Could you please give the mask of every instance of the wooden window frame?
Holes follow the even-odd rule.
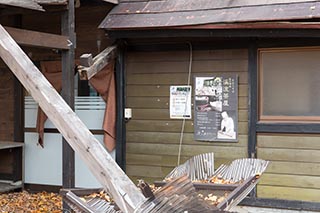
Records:
[[[307,50],[320,51],[320,46],[315,46],[311,47],[292,47],[270,48],[258,48],[258,56],[257,61],[258,59],[258,93],[258,122],[261,123],[320,123],[320,116],[291,116],[263,115],[263,71],[264,71],[262,67],[262,54],[268,52],[266,53],[292,52],[296,52],[300,50]]]

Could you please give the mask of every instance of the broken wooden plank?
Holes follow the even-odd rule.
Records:
[[[131,212],[138,207],[139,204],[146,201],[142,194],[115,162],[110,155],[72,110],[37,68],[23,51],[0,24],[0,56],[34,99],[40,106],[71,146],[79,155],[97,179],[112,196],[119,207],[124,212]]]
[[[118,0],[102,0],[105,2],[116,4],[120,3],[119,2]]]
[[[45,11],[44,10],[39,4],[32,0],[0,0],[0,4],[10,6],[23,8],[35,10],[41,11]]]
[[[113,59],[115,55],[116,45],[115,45],[108,47],[92,59],[92,55],[88,54],[83,54],[80,58],[81,65],[79,67],[78,65],[78,70],[80,77],[81,80],[87,80],[91,79],[94,75],[100,71]]]
[[[66,50],[69,49],[69,43],[68,38],[69,37],[60,35],[47,33],[40,32],[27,30],[9,27],[5,27],[5,28],[9,34],[13,37],[16,42],[21,45],[39,47],[58,49]]]

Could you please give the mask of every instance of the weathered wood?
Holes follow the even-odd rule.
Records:
[[[174,167],[155,166],[149,166],[135,165],[131,165],[127,170],[127,174],[130,176],[140,176],[145,177],[160,178],[158,177],[164,178]]]
[[[258,198],[253,198],[247,197],[239,204],[245,206],[260,207],[264,207],[268,209],[273,208],[285,209],[284,210],[284,211],[293,210],[301,211],[303,208],[302,212],[307,211],[316,211],[314,212],[320,211],[320,203],[318,202],[310,202],[298,200],[290,200],[278,199]],[[253,211],[251,212],[255,212],[257,211]]]
[[[169,97],[127,97],[127,106],[132,108],[149,109],[168,109],[169,107]],[[239,109],[243,109],[244,110],[248,108],[248,102],[247,97],[239,97]]]
[[[318,189],[299,188],[289,187],[268,186],[257,185],[257,193],[258,197],[265,198],[283,199],[290,200],[308,201],[317,202],[319,201],[320,190]]]
[[[118,4],[120,2],[117,0],[103,0],[103,1],[115,4]]]
[[[74,0],[68,0],[68,10],[63,11],[61,18],[61,34],[68,37],[70,41],[70,49],[62,52],[61,56],[62,82],[62,88],[61,95],[62,97],[72,110],[74,110],[74,63],[76,42],[75,37],[75,11]],[[75,155],[74,151],[69,143],[68,145],[67,139],[63,136],[62,143],[62,184],[63,188],[75,188]],[[71,209],[66,202],[63,202],[63,208],[70,211]]]
[[[0,4],[10,6],[19,7],[29,9],[41,11],[45,11],[44,10],[39,4],[32,0],[0,0]]]
[[[215,158],[224,158],[227,156],[233,159],[246,157],[246,153],[247,149],[246,147],[225,147],[219,146],[203,145],[202,146],[200,142],[199,145],[195,147],[194,145],[183,145],[181,154],[184,156],[192,156],[204,153],[211,152],[215,152]],[[164,156],[168,155],[172,155],[177,156],[178,154],[179,145],[163,144],[153,144],[133,143],[127,143],[127,153],[142,154],[151,154],[164,155]]]
[[[147,13],[164,13],[169,12],[171,13],[183,11],[193,11],[213,9],[238,8],[271,5],[282,4],[280,5],[296,3],[312,2],[312,0],[273,0],[271,1],[267,0],[245,1],[222,1],[214,2],[206,0],[198,0],[196,5],[193,1],[189,0],[162,1],[161,2],[153,1],[147,1],[129,0],[121,2],[122,3],[112,11],[112,14],[124,14]]]
[[[80,57],[80,64],[85,67],[89,67],[93,65],[93,61],[92,54],[82,54]]]
[[[170,118],[169,111],[169,109],[143,109],[135,108],[132,112],[132,118],[139,120],[166,120]],[[242,108],[239,112],[238,117],[239,121],[248,121],[248,115],[247,110],[242,110]]]
[[[96,138],[94,137],[83,123],[63,100],[37,68],[33,65],[31,61],[1,25],[0,28],[0,56],[29,92],[59,130],[73,148],[80,156],[94,175],[100,182],[106,190],[110,192],[118,206],[125,212],[131,212],[136,208],[139,203],[144,201],[145,199],[135,186],[118,166]]]
[[[142,73],[172,73],[172,71],[179,73],[183,73],[187,74],[189,62],[185,61],[163,61],[161,62],[142,62],[128,63],[126,68],[129,73],[133,73],[137,74]],[[247,72],[248,68],[248,60],[238,59],[240,60],[232,60],[228,61],[222,60],[205,60],[193,61],[193,73],[219,72]]]
[[[294,149],[290,148],[286,149],[266,148],[258,148],[258,152],[257,156],[262,159],[274,161],[273,160],[281,161],[302,162],[319,163],[320,161],[320,150],[310,150]]]
[[[52,34],[50,33],[46,33],[34,31],[15,28],[9,27],[5,27],[5,28],[18,44],[28,46],[30,46],[48,48],[61,49],[66,50],[70,48],[69,45],[68,37],[61,35]]]
[[[173,167],[177,166],[177,155],[167,155],[147,154],[134,154],[128,153],[127,156],[127,163],[129,167],[132,165],[137,165],[156,166]],[[215,168],[217,168],[222,164],[227,164],[236,159],[233,158],[215,158]],[[185,156],[181,156],[181,163],[183,163],[187,160],[194,156],[183,155]],[[224,156],[227,157],[229,156]],[[138,175],[141,176],[143,175]]]
[[[68,0],[33,0],[39,4],[48,5],[67,5]]]
[[[147,85],[127,85],[127,95],[131,97],[136,97],[140,96],[147,97],[169,97],[170,93],[170,86],[168,85],[151,85],[153,86]],[[238,88],[238,96],[241,97],[247,97],[248,95],[248,86],[246,85],[239,85]]]
[[[248,131],[248,156],[256,159],[257,153],[256,147],[257,143],[257,134],[256,130],[258,111],[257,113],[258,107],[258,94],[257,75],[258,77],[257,68],[257,47],[254,41],[253,44],[249,46],[248,57],[249,61],[248,78],[248,83],[249,81],[248,88]]]
[[[262,133],[277,133],[275,134],[282,133],[291,133],[310,134],[320,134],[320,124],[318,123],[258,123],[257,126],[257,132]]]
[[[118,29],[123,29],[156,28],[161,28],[176,26],[201,25],[211,23],[225,23],[244,22],[267,21],[279,21],[297,19],[308,19],[315,18],[320,16],[319,2],[300,2],[288,4],[264,5],[260,5],[244,7],[229,7],[216,9],[212,9],[209,7],[203,7],[207,9],[192,10],[181,10],[179,6],[175,12],[175,9],[166,4],[171,3],[177,3],[174,1],[166,1],[161,4],[154,5],[153,9],[149,9],[149,11],[141,12],[143,10],[149,8],[141,4],[135,8],[126,8],[125,12],[121,14],[114,12],[110,13],[98,27],[111,30]],[[160,8],[163,10],[160,12],[155,12],[154,8]],[[180,3],[185,3],[186,2],[181,0]],[[188,4],[193,6],[195,4]],[[132,10],[134,12],[130,14]]]
[[[279,174],[273,174],[267,173],[262,176],[262,177],[259,184],[262,185],[276,186],[299,187],[303,186],[303,188],[307,188],[320,189],[320,177],[318,176],[304,176],[300,175],[300,176],[295,175]]]
[[[119,42],[119,46],[117,54],[116,65],[116,71],[115,75],[116,81],[116,114],[117,112],[116,121],[116,161],[121,168],[125,171],[126,171],[126,126],[124,116],[124,109],[126,104],[125,87],[125,55],[124,48],[120,41]]]
[[[320,150],[319,137],[319,135],[297,135],[271,134],[259,134],[257,139],[258,141],[258,147],[263,148],[288,148],[301,149],[305,149]]]
[[[131,120],[127,125],[127,130],[130,131],[139,131],[160,132],[180,132],[181,130],[182,121],[177,120],[171,121],[173,120],[166,120],[168,121],[162,120]],[[248,122],[239,122],[238,125],[238,133],[241,134],[247,134],[248,128]],[[193,131],[193,122],[191,121],[186,121],[185,126],[185,131],[183,132],[192,133]]]
[[[189,61],[189,51],[156,51],[145,53],[147,52],[140,52],[136,51],[134,52],[128,52],[127,57],[127,63],[136,62],[147,62],[180,61]],[[216,50],[197,50],[193,52],[193,61],[208,60],[223,60],[248,59],[248,53],[247,49],[220,49]]]
[[[127,78],[127,84],[130,85],[159,85],[186,84],[188,76],[187,73],[154,73],[132,74],[132,75],[128,73]],[[239,84],[247,84],[248,82],[248,76],[247,72],[230,72],[230,74],[237,74],[239,77]],[[206,76],[215,75],[219,75],[224,74],[221,72],[204,72],[200,74]],[[132,70],[127,70],[130,71]]]
[[[24,143],[18,142],[1,141],[0,141],[0,150],[5,149],[10,149],[14,148],[23,147],[24,145]]]
[[[302,175],[309,175],[318,176],[320,173],[320,164],[318,163],[298,162],[291,162],[275,161],[271,161],[273,162],[269,165],[268,170],[269,173],[279,174],[283,174]]]
[[[87,61],[90,60],[90,57],[85,57],[88,59],[86,61],[84,60],[85,56],[80,56],[84,59],[79,61],[85,63],[78,67],[78,71],[82,80],[88,80],[93,77],[93,76],[104,68],[115,56],[116,46],[111,46],[109,47],[108,47],[96,56],[93,58],[92,62],[90,61],[91,62]],[[88,67],[85,65],[91,64],[89,63],[94,63],[90,66]]]
[[[127,133],[127,142],[148,143],[156,143],[175,144],[179,144],[180,138],[180,133],[162,132],[129,131]],[[246,147],[247,147],[247,142],[248,138],[247,135],[238,135],[239,141],[238,143],[215,142],[198,141],[194,141],[194,137],[193,133],[184,133],[183,138],[183,144],[194,145],[196,146],[201,145],[222,146]]]

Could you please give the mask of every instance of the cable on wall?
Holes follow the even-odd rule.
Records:
[[[193,50],[191,42],[188,42],[189,49],[190,51],[189,57],[189,61],[188,78],[187,85],[190,86],[191,77],[192,69],[193,54]],[[182,124],[182,126],[180,134],[179,148],[178,157],[177,165],[179,166],[180,165],[181,155],[182,144],[183,140],[185,125],[185,119],[183,119]],[[188,100],[187,99],[185,110],[187,110],[187,104]]]

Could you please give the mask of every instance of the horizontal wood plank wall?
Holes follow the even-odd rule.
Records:
[[[257,139],[258,148],[257,146],[258,158],[264,159],[272,161],[267,171],[263,176],[257,190],[258,197],[292,200],[310,201],[319,202],[320,200],[320,150],[319,135],[300,135],[278,134],[259,134]]]
[[[169,89],[170,85],[186,85],[188,76],[189,56],[189,51],[178,51],[176,52],[129,52],[126,59],[127,87],[126,89],[127,107],[132,108],[132,119],[126,124],[127,132],[127,174],[135,181],[141,178],[148,181],[161,180],[177,165],[180,134],[182,125],[182,120],[170,120],[169,115]],[[193,120],[187,120],[186,122],[183,140],[182,155],[181,161],[183,162],[192,156],[202,153],[215,152],[215,166],[217,167],[222,163],[226,163],[238,158],[247,157],[248,125],[248,67],[247,50],[234,49],[236,50],[217,50],[195,51],[193,54],[192,75],[215,75],[225,73],[235,73],[239,75],[239,143],[207,142],[195,142],[193,138]]]

